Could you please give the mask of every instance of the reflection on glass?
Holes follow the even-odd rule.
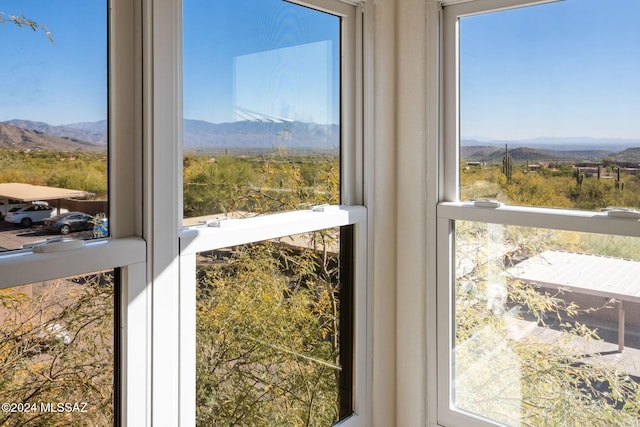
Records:
[[[490,198],[516,205],[553,207],[595,210],[609,206],[640,207],[640,122],[636,119],[640,114],[640,61],[636,49],[640,42],[640,28],[633,23],[633,16],[640,12],[640,3],[634,0],[621,0],[615,4],[622,9],[611,9],[607,0],[568,0],[541,5],[466,17],[460,19],[460,151],[461,199]]]
[[[187,225],[197,223],[209,215],[232,213],[242,216],[304,208],[318,204],[339,202],[340,104],[340,17],[279,0],[227,0],[219,2],[190,0],[184,2],[184,161],[183,165],[184,215]]]
[[[7,426],[30,425],[37,426],[101,426],[114,425],[114,288],[113,271],[26,285],[0,290],[0,401],[3,405],[0,414],[0,425]]]
[[[296,426],[329,426],[350,413],[350,394],[343,390],[350,389],[348,341],[340,329],[349,325],[348,319],[343,323],[350,309],[344,286],[349,287],[341,278],[340,232],[336,228],[323,231],[203,253],[198,255],[197,326],[197,425]]]
[[[635,425],[639,423],[640,389],[639,385],[640,337],[636,332],[640,323],[640,239],[461,221],[455,221],[455,340],[452,351],[452,404],[455,408],[515,426],[596,425]]]
[[[0,18],[7,20],[1,26],[0,49],[4,53],[0,70],[0,193],[0,252],[22,248],[24,244],[42,240],[53,234],[70,233],[76,238],[89,239],[97,236],[91,231],[96,223],[100,223],[99,237],[107,234],[106,217],[108,213],[107,194],[107,8],[105,0],[35,0],[27,2],[4,2],[0,7]],[[90,214],[94,223],[79,222],[64,216],[51,227],[44,227],[44,220],[75,211]],[[14,25],[9,15],[20,16],[22,26]],[[37,27],[34,32],[23,20],[31,21]]]

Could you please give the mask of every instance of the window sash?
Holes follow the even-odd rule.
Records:
[[[180,277],[179,299],[180,303],[180,425],[195,425],[196,405],[196,255],[200,252],[331,228],[355,224],[354,236],[353,321],[353,404],[354,414],[335,425],[350,427],[363,427],[367,425],[367,396],[366,329],[366,227],[367,209],[362,206],[323,206],[324,211],[303,210],[235,220],[222,220],[219,227],[198,226],[183,230],[181,234]]]
[[[121,282],[119,339],[121,343],[121,350],[116,368],[122,388],[116,392],[115,398],[119,400],[121,419],[115,421],[117,425],[148,426],[150,406],[150,358],[148,350],[150,346],[150,328],[148,307],[147,270],[147,248],[142,236],[142,170],[141,166],[142,138],[140,79],[136,77],[141,65],[139,24],[142,8],[142,0],[110,0],[107,19],[108,31],[108,83],[109,167],[110,238],[84,242],[84,248],[48,253],[34,253],[30,248],[0,255],[0,289],[108,269],[119,269]]]
[[[181,425],[195,425],[195,396],[196,254],[202,251],[346,225],[354,225],[354,301],[353,350],[354,356],[353,403],[354,415],[336,424],[349,427],[368,426],[370,365],[367,356],[367,240],[367,209],[363,206],[349,206],[362,204],[364,200],[363,89],[362,32],[363,2],[346,0],[302,0],[294,3],[341,17],[341,151],[340,156],[341,178],[341,201],[345,206],[326,208],[325,212],[295,211],[229,221],[220,227],[199,226],[182,228],[183,203],[181,181],[182,149],[181,112],[167,106],[181,104],[171,101],[180,99],[182,79],[180,69],[173,66],[181,56],[180,30],[182,18],[179,9],[180,0],[175,0],[154,9],[154,27],[163,29],[153,36],[155,52],[153,68],[165,71],[148,77],[148,90],[155,95],[155,119],[152,133],[159,137],[146,143],[155,147],[150,165],[154,171],[153,187],[162,188],[163,198],[154,195],[153,249],[167,259],[156,260],[154,270],[154,329],[162,336],[164,353],[159,355],[160,347],[155,347],[154,358],[157,373],[153,375],[154,404],[152,418],[164,422],[177,422]],[[167,412],[164,404],[179,403]],[[174,120],[158,120],[163,114]],[[171,343],[177,344],[171,351],[166,348]],[[165,95],[157,96],[161,87]],[[170,44],[174,49],[165,49]]]
[[[51,253],[35,253],[30,249],[17,251],[0,257],[0,269],[4,272],[0,277],[0,289],[32,283],[120,267],[144,262],[146,258],[144,240],[133,237],[120,239],[107,239],[95,241],[86,241],[83,248]]]
[[[431,100],[440,105],[440,134],[438,159],[435,164],[439,166],[437,174],[438,186],[433,220],[437,237],[434,247],[435,273],[432,277],[435,282],[435,304],[429,305],[436,311],[435,318],[437,329],[435,340],[437,348],[435,352],[437,380],[433,389],[438,396],[434,404],[437,409],[437,424],[444,426],[494,426],[498,424],[474,414],[451,408],[453,360],[451,352],[454,343],[455,297],[453,290],[455,280],[454,221],[459,220],[560,230],[640,237],[640,230],[637,219],[613,218],[602,212],[504,205],[497,208],[476,207],[472,202],[460,202],[459,195],[459,77],[458,19],[465,16],[552,2],[556,0],[531,1],[525,0],[443,0],[442,5],[439,43],[432,43],[430,53],[441,59],[441,67],[436,74],[441,91],[438,99]]]
[[[32,249],[16,251],[0,257],[0,270],[4,271],[0,278],[0,289],[50,280],[103,270],[119,269],[120,293],[117,299],[121,307],[114,312],[120,314],[120,318],[116,321],[121,327],[114,331],[114,339],[120,342],[120,351],[117,357],[115,371],[118,376],[114,383],[122,386],[114,395],[120,402],[114,402],[119,411],[114,415],[122,417],[116,420],[116,424],[142,426],[147,425],[150,397],[148,382],[150,365],[148,348],[150,338],[148,316],[148,291],[146,285],[146,244],[142,238],[133,237],[120,239],[106,239],[86,241],[83,248],[47,253],[33,253]]]
[[[443,114],[441,155],[443,163],[441,171],[442,177],[442,185],[439,201],[459,201],[459,158],[460,122],[459,113],[460,97],[458,84],[459,80],[459,32],[458,21],[461,17],[513,8],[554,2],[559,0],[540,0],[536,1],[528,0],[453,0],[443,2],[443,11],[441,23],[442,29],[442,46],[440,52],[443,68],[441,76],[442,94],[443,98],[441,105]]]
[[[543,228],[561,230],[640,237],[640,230],[637,219],[609,217],[606,212],[571,210],[565,209],[540,208],[505,205],[498,208],[492,208],[476,207],[473,203],[455,202],[443,202],[438,205],[438,219],[461,220],[468,220],[480,222]]]
[[[200,252],[267,240],[286,236],[359,223],[366,220],[366,208],[359,206],[346,206],[329,205],[319,207],[315,210],[302,210],[241,219],[219,219],[216,226],[202,225],[185,229],[180,234],[180,240],[181,256],[190,255]]]

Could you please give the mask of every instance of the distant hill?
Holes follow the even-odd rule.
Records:
[[[631,162],[640,162],[640,148],[634,147],[636,148],[630,148],[611,156],[613,160]]]
[[[296,122],[276,122],[242,121],[216,124],[204,121],[185,119],[183,127],[184,133],[184,150],[202,151],[226,149],[243,150],[259,150],[283,147],[292,150],[300,150],[322,152],[337,152],[340,141],[340,131],[338,125],[321,125],[312,123]],[[84,141],[99,144],[105,144],[107,140],[107,121],[77,123],[55,126],[40,122],[21,120],[12,120],[4,123],[31,131],[41,135],[46,134],[76,141]]]
[[[230,149],[238,151],[269,150],[280,147],[295,151],[328,152],[336,153],[340,143],[340,130],[338,125],[324,125],[301,122],[278,122],[242,121],[216,124],[199,120],[184,119],[184,150],[204,152]],[[483,138],[461,140],[461,159],[465,161],[501,162],[506,144],[509,148],[509,153],[514,160],[535,162],[559,160],[570,161],[597,161],[606,158],[622,161],[640,161],[640,139],[572,138],[541,138],[513,141],[500,141]],[[40,122],[21,120],[12,120],[3,124],[4,135],[0,141],[0,147],[36,146],[68,151],[85,150],[96,150],[107,141],[107,121],[77,123],[55,126]],[[27,133],[20,134],[14,129],[21,129]]]
[[[69,152],[84,151],[97,152],[105,150],[105,146],[69,137],[60,137],[52,135],[36,130],[30,130],[0,122],[0,148],[8,149],[23,150],[65,151]]]
[[[106,144],[107,140],[107,127],[106,120],[95,122],[90,122],[71,124],[58,126],[52,125],[42,122],[23,120],[11,120],[4,123],[39,133],[76,140],[89,142],[99,144]]]
[[[581,151],[604,150],[612,153],[617,152],[634,147],[640,147],[640,139],[602,138],[578,137],[543,137],[519,140],[495,140],[475,137],[477,138],[462,138],[461,143],[461,147],[474,146],[487,146],[503,148],[507,145],[511,148],[526,147],[544,150],[557,151]]]
[[[62,126],[65,130],[72,129],[79,132],[82,136],[83,134],[85,139],[91,142],[102,143],[107,143],[107,120],[100,120],[102,121],[90,122],[86,122],[67,124]]]
[[[640,147],[640,140],[627,139],[563,138],[535,138],[535,139],[512,141],[502,141],[467,139],[461,141],[461,158],[466,161],[496,162],[501,161],[504,156],[505,146],[508,146],[510,156],[517,161],[551,161],[555,160],[568,161],[598,161],[608,157],[615,157],[622,151],[634,147]]]
[[[559,160],[560,161],[572,161],[599,160],[614,154],[607,150],[546,150],[527,147],[518,147],[516,148],[509,148],[509,154],[512,159],[516,161],[530,161],[534,162]],[[474,147],[461,147],[461,159],[465,161],[494,162],[501,162],[505,153],[505,149],[488,146],[482,147],[472,146]]]
[[[223,149],[227,148],[240,149],[270,149],[282,146],[288,149],[294,149],[317,151],[337,151],[340,143],[340,131],[338,125],[321,125],[312,123],[296,122],[281,123],[252,121],[243,121],[215,124],[204,121],[184,119],[184,141],[185,149],[190,150]]]
[[[504,148],[500,148],[489,146],[462,146],[460,149],[460,155],[463,160],[470,161],[490,161],[487,159],[493,158],[495,153],[504,154]]]

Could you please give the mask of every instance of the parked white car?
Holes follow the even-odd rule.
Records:
[[[52,216],[54,212],[54,208],[44,203],[34,203],[32,204],[23,204],[10,209],[3,219],[7,222],[21,225],[24,227],[30,227],[33,223],[42,222],[46,219]]]
[[[3,199],[1,200],[0,201],[0,219],[4,217],[12,208],[24,206],[25,202],[20,201],[11,199]]]

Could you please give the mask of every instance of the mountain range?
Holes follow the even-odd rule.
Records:
[[[105,151],[106,145],[93,143],[74,136],[56,136],[37,129],[28,129],[0,122],[0,148],[18,150],[34,150],[75,152],[79,151],[96,152]]]
[[[259,150],[283,147],[292,150],[300,150],[318,152],[332,152],[337,153],[340,141],[340,130],[338,125],[324,125],[300,122],[272,122],[244,121],[216,124],[203,121],[185,119],[183,126],[185,151],[200,151],[228,149],[239,150]],[[107,133],[107,121],[88,122],[60,125],[52,125],[42,122],[22,120],[11,120],[6,122],[0,122],[0,148],[56,150],[61,151],[102,150],[106,149]]]
[[[319,152],[332,152],[337,153],[340,142],[340,129],[338,125],[328,125],[300,122],[279,122],[241,121],[216,124],[204,121],[185,119],[183,127],[184,145],[186,150],[204,151],[214,149],[236,149],[245,150],[268,149],[282,147],[292,150],[301,150]]]
[[[270,150],[281,147],[294,151],[337,153],[340,142],[340,129],[338,125],[325,125],[301,122],[277,122],[243,121],[216,124],[204,121],[185,119],[183,123],[184,150],[201,152],[227,150],[243,151]],[[461,158],[466,161],[500,162],[508,145],[510,157],[517,161],[571,160],[584,161],[596,161],[605,157],[623,161],[640,161],[640,139],[601,139],[583,137],[579,138],[541,138],[513,141],[464,138],[461,142]],[[107,120],[57,125],[25,120],[13,120],[0,123],[0,148],[19,149],[35,149],[55,151],[105,151],[107,138]]]
[[[10,120],[3,123],[13,126],[28,130],[33,131],[39,134],[44,134],[68,139],[81,141],[98,144],[106,144],[107,140],[107,124],[106,120],[94,122],[87,122],[63,125],[59,126],[52,125],[42,122],[22,120]]]
[[[640,161],[638,154],[640,144],[640,140],[630,139],[606,139],[584,137],[582,138],[541,138],[513,141],[504,141],[465,139],[461,141],[460,154],[462,160],[468,161],[491,162],[502,161],[507,147],[512,159],[518,161],[597,161],[608,158],[624,161]]]

